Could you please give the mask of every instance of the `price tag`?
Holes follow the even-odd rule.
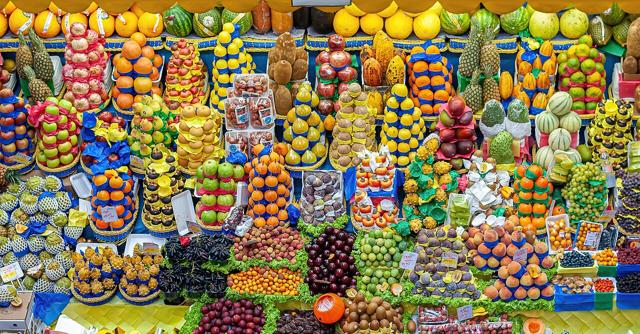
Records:
[[[457,308],[457,315],[458,321],[463,321],[469,319],[473,317],[473,309],[472,305],[468,305]]]
[[[102,215],[102,220],[106,222],[115,222],[118,218],[118,216],[115,207],[111,206],[104,206],[101,211]]]
[[[418,254],[414,252],[412,252],[404,251],[399,266],[402,269],[409,270],[413,270],[417,261]]]
[[[442,258],[441,262],[445,267],[456,268],[458,263],[458,256],[456,253],[452,252],[446,252],[442,254]]]
[[[79,209],[80,211],[85,212],[90,216],[93,212],[93,210],[90,201],[83,199],[79,199]]]
[[[585,237],[584,246],[592,248],[595,248],[597,245],[598,232],[589,231],[591,232],[587,232]]]
[[[528,248],[520,248],[515,252],[513,257],[513,261],[518,262],[525,262],[527,259],[527,254],[528,256],[527,249]]]
[[[563,239],[564,239],[566,234],[564,231],[560,231],[562,232],[559,232],[559,237]]]
[[[143,253],[146,254],[152,255],[156,255],[160,254],[160,248],[158,244],[151,242],[143,242],[142,245]]]
[[[0,269],[0,278],[1,276],[3,282],[6,283],[10,282],[17,279],[21,278],[25,275],[24,274],[18,262],[15,262],[1,268]]]

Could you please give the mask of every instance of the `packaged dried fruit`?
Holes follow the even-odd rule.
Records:
[[[269,80],[267,74],[245,74],[241,75],[234,75],[233,88],[234,96],[239,97],[255,97],[266,96],[269,90]]]
[[[301,207],[303,221],[308,224],[314,225],[318,225],[325,222],[332,223],[339,217],[345,213],[345,208],[343,196],[343,180],[342,173],[338,171],[304,171],[302,177],[303,182],[302,186]]]
[[[249,158],[249,147],[248,143],[249,139],[249,133],[240,131],[230,131],[225,134],[225,153],[227,157],[231,152],[236,150],[242,152]]]
[[[224,101],[225,108],[225,112],[226,126],[228,129],[239,130],[247,129],[249,125],[249,113],[248,102],[246,98],[238,97],[229,98]]]
[[[593,251],[597,250],[601,233],[603,228],[602,224],[584,221],[581,221],[578,227],[575,243],[575,247],[579,250],[584,250]]]

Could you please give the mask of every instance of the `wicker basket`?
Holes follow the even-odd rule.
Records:
[[[127,294],[125,290],[120,287],[119,288],[119,293],[122,298],[122,299],[131,304],[139,306],[142,306],[150,304],[156,301],[160,295],[160,291],[159,289],[157,290],[153,293],[147,296],[143,297],[134,297]]]
[[[134,207],[133,218],[129,223],[125,224],[123,228],[115,231],[107,231],[99,229],[94,224],[93,220],[89,219],[90,226],[97,239],[103,242],[115,243],[116,245],[120,245],[126,242],[126,239],[133,227],[136,223],[137,218],[139,209],[139,202],[136,196],[133,203]]]
[[[160,238],[169,238],[173,236],[177,236],[178,234],[177,226],[174,223],[172,226],[168,226],[161,225],[159,226],[151,224],[151,222],[147,221],[145,216],[144,207],[142,211],[141,219],[144,225],[149,231],[152,236]]]
[[[117,289],[106,291],[104,295],[97,297],[87,298],[82,296],[77,292],[73,286],[72,286],[71,290],[73,297],[81,303],[90,306],[97,306],[102,305],[110,301],[110,300],[116,293]]]
[[[80,158],[80,154],[78,154],[71,164],[62,167],[56,168],[49,168],[40,164],[40,163],[36,161],[36,164],[40,170],[44,171],[48,174],[53,175],[59,178],[64,178],[74,174],[77,172],[77,167],[78,163],[81,159]],[[36,150],[36,157],[38,153],[38,150]]]
[[[222,226],[208,226],[203,223],[196,213],[196,221],[197,223],[204,233],[209,234],[216,234],[221,232],[222,230]],[[195,210],[197,213],[201,205],[200,201],[196,205]]]

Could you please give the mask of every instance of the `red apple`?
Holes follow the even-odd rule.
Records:
[[[330,54],[327,50],[321,52],[316,56],[315,63],[315,64],[319,64],[328,63],[329,61]]]
[[[346,43],[344,38],[340,35],[336,34],[333,34],[328,37],[328,46],[331,52],[332,51],[340,51],[345,49],[345,47]]]

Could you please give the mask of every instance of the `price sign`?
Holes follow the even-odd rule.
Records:
[[[515,252],[513,257],[513,261],[518,262],[525,262],[527,259],[527,254],[528,256],[527,250],[526,248],[523,248],[519,249]]]
[[[413,270],[415,266],[417,260],[418,254],[414,252],[410,252],[406,251],[402,253],[404,254],[403,255],[399,264],[399,267],[402,269],[409,270]]]
[[[156,255],[160,254],[160,248],[158,244],[151,242],[143,242],[142,245],[143,253],[146,254],[152,255]]]
[[[588,247],[593,248],[597,247],[597,242],[598,234],[600,233],[591,231],[589,232],[587,232],[585,237],[584,246]]]
[[[446,252],[442,254],[442,258],[441,262],[445,267],[456,268],[458,263],[458,256],[456,253],[452,252]]]
[[[15,262],[1,268],[0,269],[0,278],[1,276],[3,282],[6,283],[10,282],[17,279],[21,278],[25,275],[24,274],[18,262]]]
[[[473,309],[472,305],[468,305],[457,308],[457,315],[458,321],[463,321],[469,319],[473,317]]]
[[[91,215],[93,211],[90,201],[83,199],[79,199],[79,210],[83,212],[86,212],[89,216]]]
[[[115,208],[116,207],[110,206],[104,206],[101,211],[102,215],[102,220],[106,222],[114,222],[119,219]]]

